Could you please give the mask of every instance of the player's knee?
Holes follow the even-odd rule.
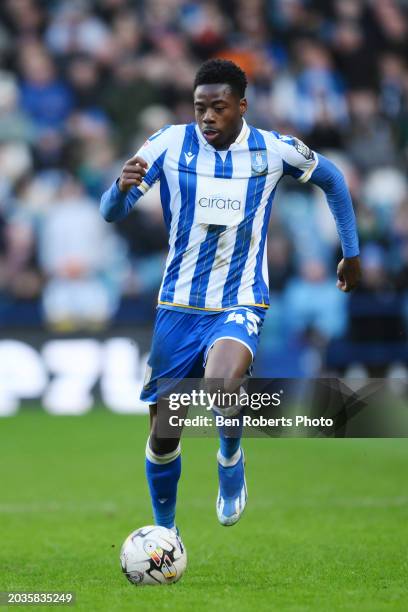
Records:
[[[150,427],[149,446],[153,453],[157,455],[166,455],[175,451],[179,445],[181,432],[179,436],[175,431],[173,436],[170,438],[163,437],[163,431],[161,437],[158,433],[158,425],[157,404],[155,404],[150,406]]]
[[[165,455],[171,453],[176,450],[179,444],[179,438],[160,438],[156,436],[153,432],[151,432],[149,442],[150,447],[153,453],[157,455]]]
[[[219,382],[223,380],[223,387],[225,392],[234,392],[240,385],[240,381],[246,374],[250,364],[249,353],[245,348],[245,352],[238,355],[233,354],[229,351],[219,351],[215,354],[210,354],[205,369],[204,377],[207,385],[213,386],[219,389]]]
[[[206,391],[212,393],[220,392],[227,393],[233,393],[239,389],[244,374],[235,366],[226,367],[228,366],[216,370],[210,369],[206,369],[204,378]]]

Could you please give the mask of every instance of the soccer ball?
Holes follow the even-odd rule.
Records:
[[[123,573],[131,583],[138,586],[143,585],[154,585],[175,583],[180,579],[186,569],[187,559],[187,554],[179,536],[171,530],[160,526],[146,526],[132,532],[126,539],[121,549],[120,560]]]

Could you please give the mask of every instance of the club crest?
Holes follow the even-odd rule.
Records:
[[[252,176],[255,176],[267,174],[268,168],[267,152],[268,151],[264,150],[251,151],[251,162]]]

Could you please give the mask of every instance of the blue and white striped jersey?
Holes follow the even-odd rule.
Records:
[[[196,124],[167,126],[149,138],[137,153],[147,161],[149,168],[141,185],[130,189],[126,196],[125,206],[128,210],[159,179],[163,212],[169,235],[169,251],[159,297],[159,306],[204,311],[217,311],[239,305],[269,306],[269,299],[266,242],[268,224],[277,183],[283,174],[290,174],[302,182],[307,182],[318,163],[318,156],[297,139],[250,127],[244,120],[240,135],[227,151],[217,151],[207,142]]]

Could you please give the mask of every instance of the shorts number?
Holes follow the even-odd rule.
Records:
[[[245,317],[242,313],[233,311],[229,314],[227,319],[225,323],[234,322],[241,325],[246,324],[246,328],[250,336],[253,334],[257,335],[259,333],[259,329],[260,317],[253,313],[249,311],[245,311]]]

